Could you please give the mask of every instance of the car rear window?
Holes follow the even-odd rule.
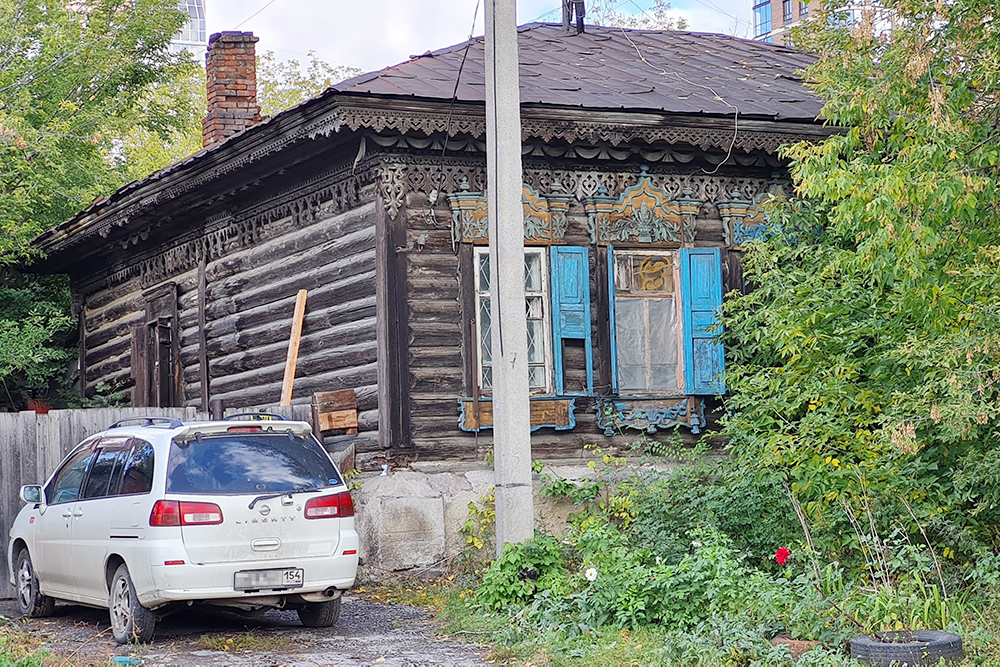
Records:
[[[313,437],[304,437],[288,433],[231,433],[207,436],[188,441],[172,441],[168,460],[166,491],[176,493],[233,495],[276,493],[315,488],[327,488],[341,483],[338,472],[323,449]]]

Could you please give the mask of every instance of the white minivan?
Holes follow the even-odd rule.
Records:
[[[9,573],[21,612],[29,616],[51,615],[56,599],[109,609],[113,634],[118,643],[151,641],[158,618],[190,605],[209,604],[250,612],[273,607],[297,610],[301,623],[311,627],[332,626],[339,618],[342,593],[355,583],[359,545],[351,496],[343,478],[307,424],[253,413],[224,421],[187,423],[159,417],[125,420],[89,438],[73,449],[45,484],[22,486],[21,497],[25,504],[12,525],[8,550]]]

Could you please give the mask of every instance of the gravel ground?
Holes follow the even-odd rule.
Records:
[[[17,626],[38,641],[43,649],[82,664],[106,664],[116,656],[135,656],[147,667],[219,665],[246,667],[283,666],[310,667],[315,665],[409,667],[429,665],[449,665],[459,667],[486,665],[481,647],[442,637],[436,633],[437,625],[432,616],[422,609],[403,605],[381,604],[345,595],[341,616],[335,627],[322,629],[303,628],[294,611],[273,610],[254,620],[233,615],[184,610],[159,622],[153,644],[142,646],[118,646],[111,637],[107,611],[75,606],[57,606],[55,615],[48,618],[19,620]],[[0,601],[0,614],[12,619],[19,617],[13,600]],[[233,650],[212,650],[213,642],[223,645],[228,641]]]

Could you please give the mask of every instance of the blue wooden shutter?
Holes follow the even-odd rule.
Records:
[[[552,318],[556,395],[565,395],[563,347],[563,341],[567,339],[584,340],[586,360],[587,389],[584,395],[591,395],[593,391],[593,374],[588,247],[554,246],[550,248],[551,266],[551,286]]]
[[[724,393],[725,389],[721,376],[724,366],[723,346],[717,339],[718,332],[710,329],[717,322],[716,314],[722,304],[722,286],[721,253],[719,248],[682,248],[680,252],[681,270],[681,294],[683,309],[685,392],[690,395],[718,395]]]

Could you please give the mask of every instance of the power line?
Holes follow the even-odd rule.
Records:
[[[258,15],[270,6],[277,0],[270,0],[270,1],[253,14],[235,26],[234,30],[239,28],[247,22]]]

